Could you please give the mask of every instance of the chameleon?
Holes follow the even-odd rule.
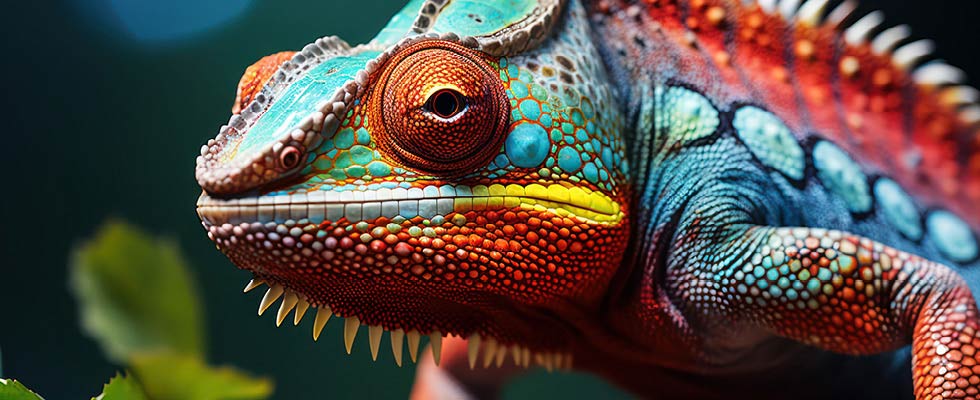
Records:
[[[881,12],[859,15],[849,0],[831,9],[826,0],[496,0],[411,0],[369,43],[353,46],[334,36],[258,60],[241,77],[231,119],[200,150],[194,175],[203,191],[195,207],[209,238],[237,266],[253,275],[244,291],[267,285],[258,314],[280,301],[275,324],[313,314],[313,340],[333,316],[344,317],[344,341],[348,354],[362,325],[366,326],[371,356],[376,359],[387,331],[393,359],[401,367],[405,348],[418,367],[412,398],[495,397],[504,383],[531,367],[592,372],[643,398],[980,398],[980,318],[973,290],[980,281],[980,213],[980,92],[965,85],[964,71],[930,58],[932,42],[911,40],[908,26],[884,27]],[[418,352],[424,339],[432,352]]]

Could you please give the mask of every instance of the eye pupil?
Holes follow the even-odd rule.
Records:
[[[440,117],[445,118],[449,118],[457,114],[462,107],[463,100],[460,94],[454,91],[448,89],[444,89],[437,92],[431,96],[429,101],[430,105],[430,110]]]
[[[299,150],[292,146],[283,149],[283,150],[280,156],[280,160],[281,164],[284,169],[291,169],[295,167],[299,164],[300,154]]]

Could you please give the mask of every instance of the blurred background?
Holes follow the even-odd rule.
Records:
[[[249,275],[233,267],[206,238],[193,209],[200,190],[193,177],[194,157],[229,115],[237,81],[245,67],[262,56],[281,50],[296,50],[320,36],[337,35],[354,44],[368,41],[403,4],[389,0],[328,1],[324,0],[67,0],[5,3],[0,13],[2,54],[6,72],[2,87],[3,154],[2,233],[0,344],[4,376],[16,378],[48,399],[86,398],[99,394],[104,382],[123,367],[109,361],[94,340],[80,331],[78,307],[67,285],[67,266],[72,246],[90,236],[109,217],[121,218],[155,235],[170,237],[181,249],[204,300],[209,363],[232,365],[275,381],[274,399],[343,398],[404,398],[410,390],[414,366],[397,368],[384,350],[377,363],[372,363],[363,331],[351,357],[343,351],[340,322],[332,321],[317,344],[310,339],[311,316],[298,327],[275,328],[273,316],[255,317],[260,292],[240,293]],[[862,10],[884,9],[890,24],[910,23],[916,36],[936,39],[939,56],[969,72],[975,81],[980,74],[979,5],[973,1],[906,1],[864,0]],[[534,372],[512,384],[504,393],[504,398],[622,398],[626,395],[587,375]]]

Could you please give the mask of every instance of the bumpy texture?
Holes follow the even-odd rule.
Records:
[[[371,356],[377,358],[383,333],[389,330],[394,360],[401,366],[404,341],[414,362],[422,335],[428,337],[436,367],[424,361],[413,396],[427,399],[446,389],[488,396],[520,366],[588,369],[644,396],[727,398],[733,394],[766,398],[881,397],[980,398],[980,316],[970,288],[980,277],[980,213],[979,92],[961,85],[962,72],[943,63],[919,63],[929,46],[906,40],[907,28],[879,29],[880,13],[855,18],[850,2],[825,13],[826,1],[657,0],[652,2],[523,0],[500,2],[414,0],[368,44],[352,48],[336,38],[322,38],[298,52],[268,56],[245,72],[231,122],[201,150],[196,175],[204,190],[197,207],[209,237],[238,266],[255,275],[245,291],[267,283],[259,314],[281,298],[277,324],[295,310],[294,325],[314,307],[313,338],[334,314],[346,317],[344,339],[349,353],[361,323],[367,325]],[[493,372],[468,371],[479,365],[504,367]],[[807,377],[807,391],[799,391],[800,376]]]

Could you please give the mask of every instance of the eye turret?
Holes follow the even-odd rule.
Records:
[[[387,63],[378,80],[378,87],[369,100],[373,115],[381,115],[380,124],[373,125],[374,136],[381,152],[406,168],[438,176],[456,176],[465,174],[485,165],[498,153],[507,130],[509,119],[508,102],[501,79],[486,55],[452,42],[432,40],[420,42],[400,51]]]

